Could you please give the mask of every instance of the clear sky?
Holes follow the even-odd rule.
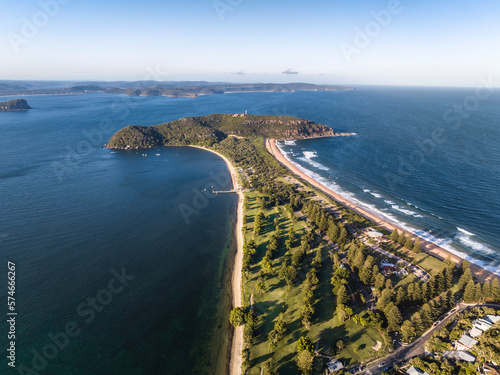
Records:
[[[141,1],[121,0],[0,0],[0,79],[121,80],[199,80],[237,82],[304,82],[342,84],[363,84],[475,86],[481,76],[493,75],[500,82],[500,0],[384,0],[307,0],[145,0]]]

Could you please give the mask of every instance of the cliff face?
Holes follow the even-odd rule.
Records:
[[[0,102],[0,111],[22,111],[32,109],[28,104],[26,100],[22,99],[16,99],[5,102]]]
[[[230,135],[235,135],[247,137],[260,137],[280,139],[295,139],[330,136],[337,135],[332,129],[325,125],[315,123],[311,121],[288,116],[261,116],[241,114],[214,114],[206,116],[185,118],[171,122],[149,127],[139,126],[129,126],[117,132],[110,140],[106,146],[110,148],[127,149],[148,148],[166,145],[193,145],[210,146],[226,138]]]

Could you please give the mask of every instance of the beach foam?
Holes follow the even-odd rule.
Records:
[[[285,140],[284,143],[286,145],[296,145],[296,142],[293,140]]]
[[[303,153],[304,157],[299,157],[298,159],[307,163],[318,169],[323,170],[329,170],[329,168],[320,163],[313,160],[311,159],[317,157],[316,153],[312,151],[303,151]]]
[[[395,205],[390,206],[394,209],[405,214],[405,215],[412,216],[416,218],[423,218],[424,216],[417,213],[413,211],[406,209],[405,209],[398,205],[394,204]]]
[[[453,246],[453,239],[448,237],[444,238],[435,236],[431,232],[415,228],[407,223],[400,220],[384,209],[380,209],[374,205],[359,200],[351,193],[343,189],[337,184],[331,180],[327,179],[291,160],[287,153],[277,144],[279,150],[287,160],[308,176],[312,178],[324,186],[357,205],[365,209],[371,213],[386,220],[391,223],[417,236],[442,248],[459,257],[479,266],[484,269],[500,276],[500,266],[492,265],[485,261],[478,259],[472,255],[459,250]],[[414,211],[406,210],[396,205],[392,201],[386,200],[384,201],[392,206],[397,206],[399,211],[405,210],[408,216],[417,217],[424,217]],[[492,250],[486,247],[490,251],[484,251],[485,245],[480,244],[483,256],[488,257],[487,255],[498,254]],[[468,245],[464,241],[473,241],[469,239],[459,238],[463,244],[475,250],[473,246]],[[461,228],[456,228],[465,236],[465,232],[470,233]],[[306,157],[299,158],[299,160],[310,162]]]
[[[383,197],[381,194],[374,192],[373,192],[368,189],[363,189],[363,191],[368,193],[375,197],[375,198],[379,198],[379,199]]]

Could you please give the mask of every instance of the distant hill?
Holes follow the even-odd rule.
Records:
[[[208,116],[183,118],[175,121],[153,126],[128,126],[115,133],[106,146],[109,148],[126,149],[151,148],[166,145],[190,145],[211,146],[232,135],[244,137],[260,137],[280,139],[295,139],[337,135],[330,127],[307,120],[288,116],[264,116],[240,114],[213,114]]]
[[[26,100],[22,99],[15,99],[8,101],[4,102],[0,102],[0,111],[22,111],[32,109],[28,104]]]
[[[70,81],[66,82],[56,81],[0,81],[0,96],[29,95],[53,95],[78,94],[100,92],[114,94],[124,94],[130,96],[158,96],[195,98],[200,95],[208,95],[241,92],[284,92],[307,91],[341,91],[352,90],[352,88],[332,85],[319,85],[304,83],[289,83],[285,84],[265,83],[241,84],[197,81],[193,82],[158,82],[154,81],[116,82],[80,82]]]

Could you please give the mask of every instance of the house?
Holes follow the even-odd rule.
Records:
[[[382,273],[385,275],[387,274],[387,275],[398,272],[398,269],[394,264],[390,263],[381,262]]]
[[[485,331],[491,328],[492,324],[491,322],[485,319],[481,318],[479,318],[472,322],[473,327],[474,327],[484,332]]]
[[[475,361],[475,356],[465,351],[457,350],[459,351],[444,351],[443,356],[449,359],[457,360],[460,361],[464,361],[472,363]]]
[[[370,228],[371,229],[366,230],[366,235],[372,238],[377,239],[382,239],[384,236],[384,234],[380,232]]]
[[[494,315],[487,315],[485,318],[485,320],[489,321],[493,324],[498,323],[496,322],[500,321],[500,316]]]
[[[412,375],[429,375],[428,373],[423,371],[418,368],[416,368],[413,366],[412,366],[407,370],[407,374]]]
[[[461,338],[456,342],[455,347],[456,350],[463,350],[467,351],[472,349],[472,348],[479,342],[466,334],[463,334]]]
[[[327,368],[330,374],[333,374],[338,371],[345,367],[344,366],[340,361],[336,360],[332,361],[327,363]]]
[[[474,327],[470,330],[469,335],[469,336],[474,337],[478,337],[482,335],[483,331],[475,327]]]

